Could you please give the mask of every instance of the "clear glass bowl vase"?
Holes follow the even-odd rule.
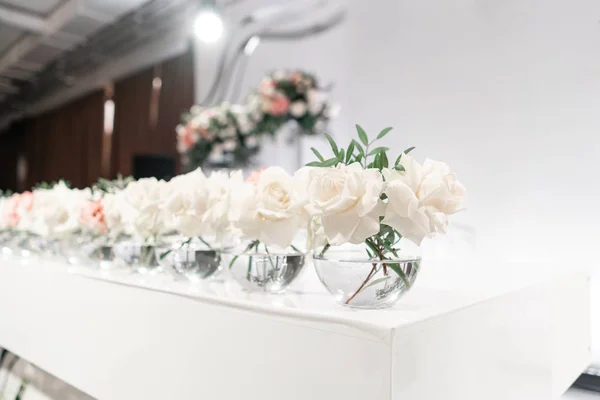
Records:
[[[255,292],[282,293],[286,291],[289,286],[300,274],[305,263],[305,254],[294,249],[270,249],[259,243],[253,246],[251,243],[245,246],[237,246],[224,252],[222,259],[223,268],[228,268],[232,276],[245,290]]]
[[[366,251],[365,245],[332,247],[323,252],[323,248],[316,250],[312,256],[317,274],[321,282],[340,304],[353,308],[372,309],[385,308],[393,305],[412,288],[417,276],[422,258],[413,252],[405,254],[401,253],[396,256],[383,260],[370,257]]]
[[[162,266],[160,265],[156,256],[156,245],[139,240],[127,240],[116,244],[114,247],[115,255],[116,259],[122,262],[127,266],[131,268],[136,272],[142,274],[156,274],[162,271]]]
[[[165,270],[172,272],[175,278],[185,279],[191,281],[196,282],[217,276],[221,270],[221,264],[222,246],[217,240],[202,238],[189,238],[181,237],[180,239],[169,244],[156,247],[156,256],[159,262]]]

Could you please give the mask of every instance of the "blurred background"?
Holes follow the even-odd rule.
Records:
[[[600,186],[597,173],[600,156],[600,3],[594,0],[470,0],[374,1],[179,0],[0,0],[0,189],[24,190],[39,182],[66,179],[75,187],[89,186],[100,177],[113,178],[120,175],[173,174],[184,171],[175,130],[183,114],[195,104],[209,106],[221,102],[242,103],[267,74],[280,69],[301,70],[315,75],[337,110],[324,129],[344,145],[355,136],[354,123],[375,134],[388,125],[395,128],[382,142],[397,152],[416,145],[415,155],[422,160],[427,157],[447,162],[469,190],[468,211],[456,216],[457,242],[477,253],[480,266],[507,261],[584,265],[599,271],[596,244],[600,237]],[[314,159],[309,147],[330,154],[322,133],[291,141],[265,140],[255,158],[258,166],[280,164],[290,171]],[[595,279],[592,303],[595,362],[600,365],[600,279]],[[455,243],[438,243],[443,247],[456,248]]]

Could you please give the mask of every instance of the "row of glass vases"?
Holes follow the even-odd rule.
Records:
[[[176,278],[194,282],[221,278],[221,272],[226,270],[245,290],[273,293],[283,293],[300,274],[307,260],[306,254],[293,247],[286,249],[271,249],[258,242],[239,242],[224,246],[215,241],[204,238],[187,238],[175,235],[162,237],[154,242],[143,242],[127,237],[121,237],[111,240],[105,237],[94,237],[83,234],[72,235],[64,239],[49,239],[29,234],[13,232],[3,232],[0,236],[0,248],[3,254],[19,257],[64,257],[70,264],[104,269],[119,268],[128,268],[137,273],[152,274],[164,271],[171,274]],[[412,287],[419,271],[420,257],[414,255],[414,248],[410,255],[401,254],[393,260],[381,260],[370,258],[363,245],[348,245],[315,250],[312,259],[319,279],[340,304],[358,308],[381,308],[391,306]]]

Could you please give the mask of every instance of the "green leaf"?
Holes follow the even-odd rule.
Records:
[[[385,152],[389,151],[389,148],[387,147],[377,147],[369,152],[368,156],[374,155],[381,152]]]
[[[329,159],[321,163],[321,167],[329,167],[337,165],[339,161],[337,157],[336,157]]]
[[[386,265],[393,270],[403,281],[407,288],[411,288],[411,284],[406,275],[402,270],[398,264],[394,263],[390,263]]]
[[[374,167],[378,169],[381,169],[382,167],[382,159],[381,155],[385,153],[379,152],[378,152],[375,157],[374,162]]]
[[[345,153],[344,149],[340,149],[340,150],[337,156],[338,161],[342,163],[344,162]]]
[[[323,163],[319,161],[312,161],[314,162],[307,163],[306,166],[317,167],[322,167],[322,165]]]
[[[354,141],[352,141],[349,145],[347,151],[345,160],[346,164],[348,164],[353,155],[354,149],[355,148]]]
[[[356,148],[359,152],[360,155],[365,156],[365,152],[362,146],[357,142],[353,139],[351,143],[353,143]]]
[[[396,160],[394,164],[396,166],[398,166],[401,161],[402,155],[405,153],[403,153],[399,155]]]
[[[363,291],[369,287],[376,285],[385,281],[391,278],[392,277],[388,275],[388,276],[383,277],[375,280],[370,283],[362,288]]]
[[[374,255],[377,255],[379,252],[379,250],[375,244],[369,239],[368,238],[365,242],[370,249],[372,250]]]
[[[408,154],[413,150],[415,149],[414,145],[413,147],[411,147],[407,149],[402,153],[407,154]]]
[[[324,157],[313,147],[311,147],[312,152],[313,152],[318,159],[322,162],[324,161]]]
[[[356,124],[356,127],[359,138],[364,145],[366,146],[369,144],[368,139],[368,137],[366,133],[362,127],[360,125]]]
[[[387,127],[381,131],[377,137],[377,139],[381,139],[382,138],[394,128],[390,127]]]
[[[388,168],[389,164],[389,163],[386,152],[384,151],[383,151],[379,153],[380,155],[381,160],[382,168]]]
[[[397,165],[393,168],[397,171],[401,172],[405,172],[405,171],[404,167],[400,165]]]
[[[337,156],[339,152],[338,147],[334,140],[333,139],[329,134],[326,133],[324,134],[330,145],[333,152],[335,156]]]

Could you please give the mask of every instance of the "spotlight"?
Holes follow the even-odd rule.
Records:
[[[206,9],[201,11],[196,18],[194,25],[194,30],[197,37],[202,41],[208,43],[212,43],[217,41],[222,36],[224,28],[222,18],[217,12],[212,9]]]

